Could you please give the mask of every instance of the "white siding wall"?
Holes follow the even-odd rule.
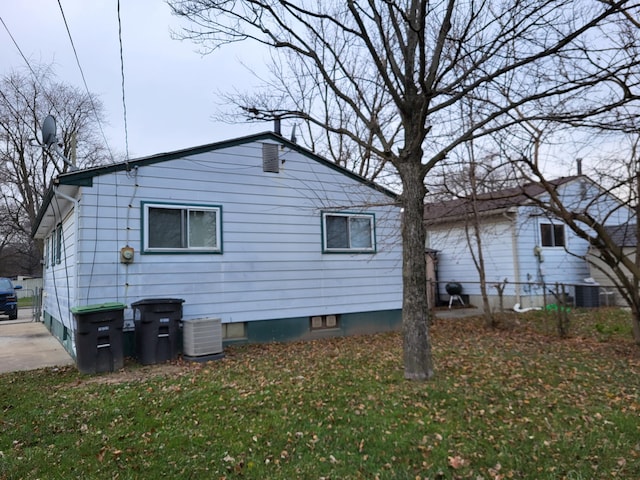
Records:
[[[288,149],[279,151],[283,163],[279,174],[262,172],[261,143],[253,143],[142,167],[137,170],[96,177],[92,188],[82,188],[78,304],[89,304],[116,301],[128,304],[144,298],[169,297],[185,299],[184,318],[216,316],[227,322],[397,309],[401,308],[402,287],[399,207],[389,205],[393,200],[329,167]],[[213,204],[222,207],[222,254],[141,254],[141,203],[154,201],[193,204]],[[376,212],[377,254],[324,254],[321,247],[321,213],[322,208],[339,208],[354,212]],[[129,266],[119,263],[119,250],[126,245],[135,247],[135,261]]]
[[[559,220],[551,218],[538,207],[519,207],[515,222],[502,215],[489,216],[481,219],[483,248],[485,256],[486,278],[489,283],[499,282],[507,278],[509,282],[522,282],[519,287],[508,285],[504,292],[505,296],[519,294],[521,302],[526,303],[526,298],[544,295],[540,283],[544,282],[552,288],[556,282],[571,284],[581,283],[591,274],[584,258],[588,250],[588,243],[575,235],[571,229],[565,227],[566,247],[542,247],[540,236],[540,223],[561,224]],[[459,221],[427,227],[427,247],[438,250],[438,278],[440,282],[457,281],[463,284],[465,294],[480,295],[479,277],[465,233],[465,224]],[[632,212],[612,196],[606,195],[593,184],[579,180],[562,185],[560,196],[567,207],[577,211],[585,209],[605,223],[615,225],[627,222],[632,216]],[[542,250],[542,263],[533,251],[538,245]],[[489,295],[497,295],[497,289],[489,288]],[[445,293],[444,284],[440,284],[440,292]]]
[[[525,283],[521,287],[522,303],[527,304],[526,298],[544,295],[541,284],[546,284],[547,294],[555,289],[555,283],[571,284],[582,283],[585,278],[589,277],[588,265],[584,259],[588,246],[586,242],[575,235],[572,230],[565,226],[564,230],[566,247],[542,247],[540,225],[545,223],[562,224],[559,220],[550,218],[537,207],[519,207],[518,246],[521,282]],[[541,258],[533,253],[537,246],[541,249]]]
[[[509,283],[523,283],[519,286],[507,285],[504,295],[543,295],[541,288],[538,284],[543,282],[552,285],[556,282],[565,283],[581,283],[589,274],[588,266],[583,258],[587,251],[588,244],[573,234],[570,229],[564,228],[567,248],[557,247],[542,247],[542,263],[534,253],[534,248],[541,245],[540,238],[540,223],[547,223],[551,221],[535,207],[520,207],[515,222],[502,216],[486,217],[482,219],[482,237],[487,283],[496,283],[507,279]],[[465,294],[480,295],[479,278],[465,233],[464,223],[457,222],[452,224],[443,224],[428,228],[429,247],[440,251],[438,255],[438,277],[441,282],[456,281],[463,283]],[[489,287],[488,294],[497,296],[497,290]],[[439,290],[444,293],[444,284]],[[478,251],[474,243],[474,251]]]
[[[51,258],[54,254],[51,247],[51,239],[56,237],[55,228],[45,240],[49,245],[44,251],[49,253],[43,270],[43,310],[58,318],[67,328],[72,328],[72,319],[69,309],[75,305],[76,271],[75,267],[76,253],[75,224],[76,218],[74,209],[71,208],[61,212],[54,208],[56,219],[55,225],[62,223],[62,243],[60,263],[53,263]]]
[[[439,282],[457,281],[463,284],[463,293],[470,295],[479,295],[480,291],[478,270],[474,263],[469,242],[465,233],[465,225],[462,221],[451,224],[445,224],[428,227],[428,247],[438,250],[438,278]],[[510,282],[515,281],[514,260],[512,245],[512,221],[500,216],[482,219],[481,238],[483,248],[486,277],[487,282],[492,283],[502,282],[506,277]],[[477,246],[473,237],[473,228],[469,226],[470,238],[473,251],[477,253]],[[445,294],[445,284],[440,283],[440,292]],[[489,294],[496,294],[497,290],[490,288]]]
[[[576,212],[583,211],[587,211],[595,218],[602,223],[608,225],[618,225],[628,222],[634,218],[634,212],[625,205],[618,199],[589,181],[577,179],[577,180],[562,185],[559,190],[559,195],[564,205],[569,209]]]

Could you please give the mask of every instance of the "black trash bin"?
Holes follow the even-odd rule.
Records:
[[[134,311],[136,354],[139,362],[145,365],[165,362],[176,358],[178,354],[179,343],[178,338],[180,322],[182,318],[182,307],[183,299],[169,298],[145,299],[132,303],[131,307]]]
[[[123,368],[123,329],[125,304],[120,303],[106,303],[79,307],[74,307],[70,310],[74,314],[75,326],[76,359],[77,367],[80,372],[89,374],[115,371]]]

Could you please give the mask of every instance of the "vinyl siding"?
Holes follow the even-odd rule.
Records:
[[[287,149],[280,152],[282,163],[279,174],[262,172],[261,143],[257,142],[141,167],[131,172],[117,172],[95,177],[91,188],[82,187],[78,255],[79,290],[74,302],[81,305],[118,301],[128,305],[143,298],[170,297],[185,299],[184,318],[215,316],[226,322],[254,321],[282,318],[400,309],[402,301],[401,253],[399,210],[391,198],[319,162]],[[142,253],[141,206],[143,202],[168,202],[188,205],[201,204],[221,206],[222,211],[222,254]],[[377,249],[375,254],[322,254],[321,212],[324,208],[375,214]],[[135,261],[129,266],[119,263],[119,250],[126,245],[135,247]]]
[[[515,295],[518,289],[521,294],[526,290],[527,294],[542,295],[541,287],[537,285],[543,282],[552,285],[556,282],[573,284],[582,282],[590,274],[584,258],[589,244],[573,234],[569,228],[565,226],[566,249],[561,247],[542,247],[542,257],[544,261],[540,263],[534,252],[534,248],[540,245],[540,224],[551,222],[537,207],[519,207],[515,223],[501,215],[482,218],[482,237],[486,276],[486,280],[490,285],[507,279],[509,283],[521,283],[529,285],[507,285],[504,295]],[[457,222],[428,228],[429,247],[438,250],[438,277],[441,282],[457,281],[463,284],[465,294],[480,295],[479,275],[471,254],[465,233],[464,223]],[[497,290],[488,288],[489,295],[497,295]],[[445,293],[444,284],[440,284],[440,292]]]
[[[476,295],[480,294],[479,275],[470,250],[470,245],[465,232],[465,225],[462,221],[451,224],[442,224],[435,227],[428,227],[428,247],[438,250],[438,279],[441,283],[440,292],[445,294],[445,282],[455,281],[463,284],[463,294]],[[494,283],[502,281],[506,278],[511,282],[515,281],[514,272],[513,252],[511,242],[511,221],[503,217],[491,217],[482,220],[481,234],[487,283]],[[473,236],[473,228],[469,226],[470,239],[473,250],[478,251]]]
[[[43,309],[62,323],[68,329],[72,329],[72,319],[68,310],[75,305],[76,285],[76,270],[74,266],[76,259],[76,237],[75,223],[76,219],[74,209],[70,208],[60,212],[56,211],[56,225],[61,222],[62,226],[62,241],[61,260],[59,264],[51,265],[51,256],[53,252],[51,248],[45,249],[50,253],[43,270]],[[55,226],[54,229],[44,241],[50,243],[50,236],[55,236]]]

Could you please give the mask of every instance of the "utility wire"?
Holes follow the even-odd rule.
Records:
[[[49,92],[42,83],[38,74],[31,65],[30,62],[24,54],[22,50],[6,24],[0,15],[0,21],[8,34],[17,50],[27,66],[37,84],[41,87],[44,94],[47,98],[51,105],[58,115],[61,115],[54,100],[50,96]]]
[[[120,0],[118,0],[117,5],[118,31],[121,73],[122,102],[123,106],[124,125],[125,141],[125,146],[126,160],[129,161],[128,127],[127,124],[127,112],[125,94],[125,80],[124,63],[123,54],[122,31],[122,27],[120,11]]]
[[[0,15],[0,20],[12,41],[15,46],[31,72],[36,80],[39,82],[38,76],[32,67],[29,61],[24,54],[21,49],[8,27]]]
[[[65,26],[73,51],[75,59],[81,75],[82,80],[97,121],[100,131],[111,159],[115,162],[113,154],[111,150],[102,126],[93,97],[89,90],[88,86],[77,52],[69,27],[61,2],[61,0],[57,0]]]

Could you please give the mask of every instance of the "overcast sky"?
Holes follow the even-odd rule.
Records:
[[[220,111],[218,92],[232,92],[234,88],[249,92],[258,82],[242,64],[250,65],[253,70],[264,71],[265,51],[248,44],[228,46],[203,57],[197,50],[198,46],[188,41],[172,40],[171,29],[179,31],[181,24],[163,0],[121,0],[121,11],[129,153],[131,159],[233,138],[273,129],[270,123],[247,123],[231,125],[214,121],[211,116]],[[103,126],[111,151],[125,153],[125,138],[118,33],[117,0],[1,0],[0,16],[31,64],[53,64],[57,80],[84,89],[81,73],[76,61],[59,5],[63,8],[89,90],[103,101],[108,124]],[[556,169],[561,164],[574,166],[574,158],[583,157],[587,166],[591,159],[602,155],[603,143],[584,142],[577,144],[567,153],[558,156],[557,145],[542,154],[543,165]],[[14,70],[28,72],[27,66],[3,25],[0,24],[0,75]],[[287,134],[288,125],[283,125],[283,134]]]
[[[232,125],[213,121],[212,117],[220,108],[217,104],[218,91],[231,92],[234,87],[247,90],[257,83],[242,63],[255,67],[264,63],[264,58],[247,45],[225,48],[205,56],[198,53],[196,45],[188,41],[173,40],[169,32],[180,28],[180,20],[170,14],[169,8],[163,0],[121,0],[121,16],[128,132],[129,155],[133,158],[200,145],[273,129],[269,123]],[[117,0],[24,0],[18,1],[2,0],[0,15],[22,52],[33,65],[53,63],[57,80],[84,89],[82,78],[64,22],[59,3],[63,9],[89,90],[100,98],[104,105],[108,124],[103,127],[111,150],[125,153],[125,137],[118,32]],[[0,23],[0,74],[5,75],[13,70],[28,72],[27,66],[4,26]]]

